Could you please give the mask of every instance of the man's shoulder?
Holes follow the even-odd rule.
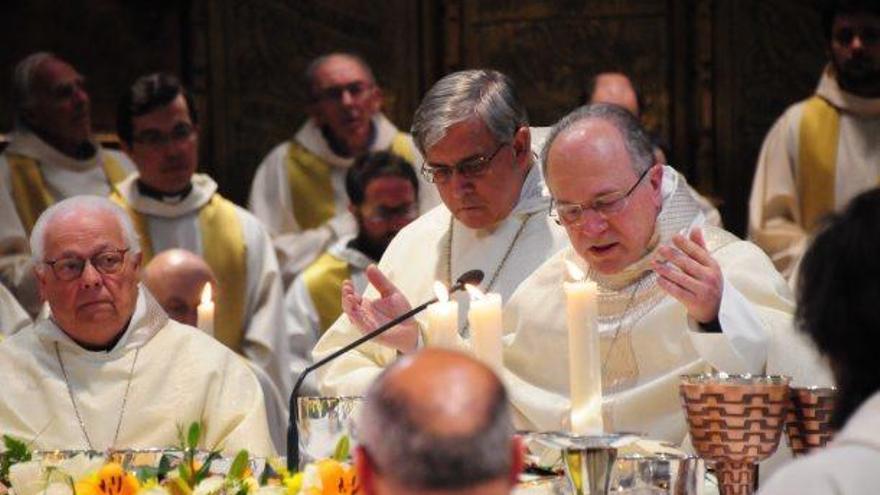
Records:
[[[145,344],[145,348],[174,348],[180,358],[185,358],[199,364],[199,368],[211,369],[229,366],[247,368],[246,364],[240,361],[240,356],[211,336],[194,327],[169,319],[167,325]]]

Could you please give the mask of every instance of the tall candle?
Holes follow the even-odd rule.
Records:
[[[211,283],[209,282],[205,284],[201,294],[201,301],[197,308],[197,327],[212,337],[214,334],[214,321],[215,305],[212,299],[212,292]]]
[[[476,356],[495,370],[500,373],[503,366],[502,349],[502,305],[501,295],[496,293],[483,294],[475,287],[469,285],[465,287],[471,295],[471,300],[468,315],[472,345]]]
[[[438,281],[434,285],[434,291],[438,299],[436,303],[429,305],[427,309],[427,333],[429,344],[435,346],[450,348],[455,347],[457,341],[458,327],[458,313],[459,309],[457,301],[450,301],[448,291],[442,283]]]
[[[599,434],[603,433],[602,402],[602,384],[597,317],[598,313],[597,300],[597,285],[591,281],[585,281],[583,273],[574,265],[567,261],[572,276],[575,280],[571,282],[564,282],[564,291],[566,295],[566,308],[569,339],[569,362],[571,409],[571,428],[573,433],[582,435]]]

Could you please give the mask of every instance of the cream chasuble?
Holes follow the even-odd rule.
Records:
[[[863,98],[847,93],[838,86],[832,70],[829,66],[823,73],[814,96],[790,107],[777,121],[766,136],[757,164],[749,205],[749,237],[767,252],[778,269],[788,278],[792,276],[808,242],[808,237],[821,215],[841,209],[856,195],[880,184],[880,98]]]
[[[259,166],[253,181],[249,201],[249,209],[266,227],[273,239],[286,286],[292,282],[293,278],[337,239],[356,235],[356,224],[348,209],[349,201],[344,184],[345,174],[355,159],[335,154],[324,138],[320,128],[309,118],[290,141],[280,144],[269,153]],[[409,159],[417,173],[422,162],[408,134],[402,133],[383,115],[377,114],[373,121],[376,132],[370,151],[390,151]],[[434,187],[417,174],[420,181],[419,202],[422,213],[439,204],[439,198]]]
[[[800,384],[826,384],[827,376],[812,348],[791,333],[793,303],[787,285],[760,249],[708,224],[687,189],[685,179],[668,167],[664,168],[663,205],[648,254],[616,275],[592,275],[599,287],[600,365],[603,371],[603,411],[605,431],[641,432],[652,438],[681,443],[687,431],[678,392],[680,374],[709,371],[712,367],[730,373],[786,372]],[[549,260],[518,288],[504,312],[504,328],[507,333],[504,380],[508,386],[518,428],[544,430],[568,429],[569,419],[568,339],[563,282],[566,278],[565,260],[572,260],[589,273],[589,268],[570,247]],[[656,283],[657,275],[649,268],[655,249],[675,234],[696,226],[702,226],[709,250],[722,269],[724,284],[719,319],[723,333],[704,333],[677,300],[665,293]]]
[[[244,209],[224,201],[224,209],[233,209],[245,248],[239,250],[239,246],[232,246],[227,250],[222,250],[226,255],[239,251],[244,257],[245,275],[243,297],[239,302],[243,305],[243,327],[238,328],[242,354],[265,371],[275,382],[280,392],[285,395],[293,388],[288,366],[290,360],[285,334],[286,322],[283,307],[283,297],[277,263],[268,236],[258,221]],[[193,190],[178,203],[165,202],[140,194],[136,182],[138,175],[134,174],[118,185],[118,193],[129,207],[139,214],[142,229],[146,229],[148,239],[141,239],[145,249],[149,247],[154,254],[172,248],[183,248],[198,254],[211,264],[208,254],[212,251],[205,246],[211,242],[234,242],[235,235],[228,235],[236,224],[220,220],[221,230],[204,231],[206,220],[202,209],[213,208],[217,185],[208,175],[197,174],[192,177]],[[215,273],[221,285],[220,292],[230,290],[222,284],[231,274]]]
[[[11,335],[32,324],[31,318],[5,286],[0,283],[0,340],[5,336]]]
[[[82,194],[106,196],[111,192],[110,182],[126,176],[134,171],[134,166],[125,154],[106,149],[95,143],[96,152],[93,157],[81,160],[72,158],[55,149],[33,133],[17,131],[10,136],[10,143],[0,156],[0,280],[15,294],[22,306],[32,314],[39,312],[40,303],[31,270],[29,255],[28,236],[33,222],[45,206],[55,201]]]
[[[295,279],[285,296],[285,307],[288,317],[288,338],[293,356],[291,368],[292,376],[297,377],[308,365],[312,364],[311,352],[319,338],[342,313],[341,302],[341,284],[346,279],[351,279],[357,291],[362,294],[368,283],[364,270],[374,261],[359,251],[347,245],[352,239],[344,238],[335,243]],[[314,373],[305,380],[301,393],[302,396],[319,394]]]
[[[378,266],[392,280],[411,303],[417,305],[434,297],[432,287],[435,280],[446,281],[449,271],[453,280],[468,270],[479,269],[485,273],[482,289],[495,277],[495,282],[489,290],[500,293],[505,304],[518,285],[545,260],[568,244],[564,230],[548,217],[549,199],[538,165],[534,165],[526,178],[519,201],[510,215],[491,230],[473,230],[452,219],[452,215],[444,205],[439,206],[408,225],[393,239]],[[326,395],[362,395],[378,372],[396,358],[396,351],[375,343],[366,343],[323,368],[319,380],[320,391]],[[317,360],[361,336],[360,331],[343,314],[323,336],[313,351],[313,357]],[[461,327],[466,321],[467,297],[460,293],[456,295],[461,313],[459,321]],[[378,297],[374,287],[368,287],[364,295],[369,298]],[[422,329],[425,324],[424,313],[416,318]],[[431,335],[423,333],[426,345],[431,345]],[[449,246],[451,231],[454,242]],[[533,141],[533,149],[541,144]]]
[[[241,358],[198,330],[170,320],[145,289],[141,286],[135,312],[123,337],[111,351],[87,351],[73,341],[49,319],[41,319],[31,330],[17,333],[0,343],[0,378],[4,385],[4,397],[0,404],[0,423],[4,433],[32,442],[35,449],[87,449],[86,431],[95,449],[166,447],[177,445],[177,427],[201,419],[206,427],[202,448],[220,446],[230,456],[243,447],[258,457],[274,453],[268,432],[263,396],[256,378]],[[120,412],[130,378],[130,385],[121,421]],[[71,395],[82,418],[82,424],[78,421]],[[120,431],[114,444],[117,423]]]

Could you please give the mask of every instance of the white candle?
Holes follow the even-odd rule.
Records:
[[[458,313],[459,309],[457,301],[450,301],[448,291],[442,283],[438,281],[434,283],[434,291],[439,301],[428,306],[427,311],[427,334],[430,345],[449,348],[455,347],[457,342],[458,326]]]
[[[470,307],[468,313],[471,338],[475,355],[500,374],[503,366],[502,349],[502,302],[500,294],[495,293],[483,294],[475,287],[468,285],[466,287],[471,296]]]
[[[564,282],[564,289],[566,296],[567,325],[569,334],[569,360],[572,434],[591,435],[603,433],[602,402],[602,384],[597,317],[598,313],[597,302],[597,287],[594,282],[583,280],[584,275],[576,266],[567,261],[574,282]]]
[[[204,287],[201,294],[201,301],[197,308],[197,327],[212,337],[214,334],[214,321],[215,305],[212,299],[212,292],[211,283],[207,282]]]

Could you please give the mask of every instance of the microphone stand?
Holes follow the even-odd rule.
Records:
[[[391,321],[364,335],[347,345],[337,350],[305,368],[298,378],[292,391],[289,402],[289,421],[287,439],[287,467],[291,472],[298,468],[300,454],[299,450],[297,423],[297,400],[300,388],[308,374],[340,356],[383,333],[424,310],[431,304],[436,303],[438,299],[434,298],[397,317]],[[482,272],[479,272],[479,279],[475,280],[465,277],[471,275],[473,271],[465,274],[449,289],[449,294],[462,290],[465,284],[474,282],[479,283],[482,278]]]

